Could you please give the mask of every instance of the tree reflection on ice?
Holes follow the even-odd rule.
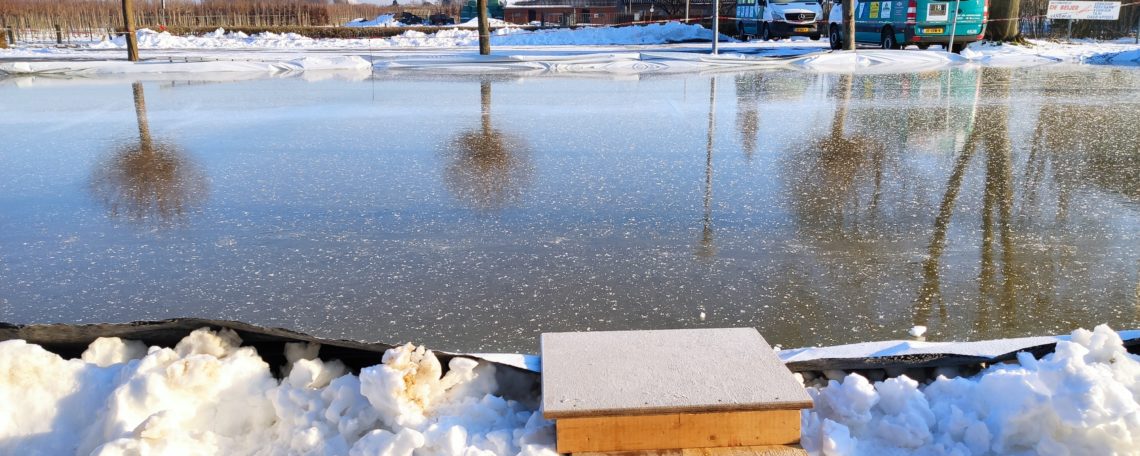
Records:
[[[484,79],[480,82],[481,106],[481,127],[460,133],[448,147],[445,174],[445,184],[456,198],[476,209],[487,211],[497,211],[514,204],[529,185],[532,179],[533,169],[529,159],[529,148],[521,138],[494,128],[491,121],[491,81]]]
[[[93,171],[90,181],[90,189],[94,196],[103,203],[112,218],[124,218],[134,223],[168,225],[178,221],[190,210],[204,202],[207,192],[206,178],[199,168],[189,160],[180,148],[169,142],[152,138],[148,123],[143,85],[139,82],[134,82],[133,91],[139,137],[137,142],[128,142],[118,145],[111,156],[99,163]]]

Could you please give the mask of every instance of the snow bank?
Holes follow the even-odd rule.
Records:
[[[661,24],[657,23],[640,26],[610,27],[588,27],[576,29],[558,29],[540,30],[524,33],[515,33],[492,38],[492,44],[512,46],[523,45],[641,45],[675,43],[694,41],[711,41],[714,32],[697,24],[683,24],[679,22],[670,22]],[[721,41],[736,41],[722,34]]]
[[[1129,40],[1099,41],[1086,39],[1065,43],[1041,40],[1029,40],[1030,45],[1025,45],[979,42],[971,43],[962,55],[977,63],[997,67],[1020,67],[1060,62],[1125,65],[1140,65],[1140,47]]]
[[[281,49],[399,47],[444,47],[475,46],[478,42],[478,31],[465,28],[451,28],[432,33],[410,30],[394,37],[358,39],[314,39],[291,33],[279,34],[268,32],[250,35],[240,32],[228,32],[222,29],[200,36],[177,36],[144,28],[137,31],[139,48],[146,49]],[[696,24],[684,24],[677,22],[621,27],[594,27],[574,29],[552,29],[529,31],[512,27],[500,20],[492,34],[492,46],[582,45],[645,45],[674,43],[712,39],[712,31]],[[122,36],[89,45],[92,49],[126,49],[126,39]],[[721,39],[731,41],[729,37],[721,35]]]
[[[465,358],[452,358],[446,376],[433,352],[409,345],[386,351],[380,364],[362,370],[359,376],[350,374],[340,362],[315,359],[318,346],[292,343],[285,353],[291,363],[283,380],[274,380],[269,367],[252,347],[242,347],[235,332],[200,330],[190,334],[174,348],[144,347],[115,338],[97,340],[80,359],[66,360],[35,345],[16,340],[0,342],[0,436],[0,454],[226,454],[449,455],[553,455],[553,429],[536,411],[491,394],[495,387],[493,366]]]
[[[936,51],[860,50],[856,51],[836,51],[812,55],[795,60],[792,64],[800,68],[820,72],[831,72],[886,73],[930,71],[967,63],[967,59],[951,53]]]
[[[362,58],[354,56],[309,56],[296,58],[277,60],[260,58],[254,59],[233,58],[224,60],[149,60],[134,62],[117,60],[111,61],[44,61],[0,62],[0,74],[27,75],[75,75],[96,76],[107,75],[173,73],[180,74],[201,73],[258,72],[274,75],[307,72],[341,72],[370,74],[372,65]]]
[[[510,23],[503,20],[492,18],[488,18],[489,27],[505,27],[514,25]],[[470,27],[478,28],[478,18],[476,17],[464,22],[460,23],[455,26],[467,28]]]
[[[1098,64],[1127,65],[1135,66],[1140,64],[1140,47],[1133,50],[1102,54],[1095,56],[1089,58],[1088,62]]]
[[[396,20],[394,16],[390,14],[382,14],[371,20],[365,20],[361,19],[342,24],[347,27],[398,27],[405,25]]]
[[[320,41],[293,33],[287,33],[281,34],[266,32],[250,35],[240,32],[228,32],[221,28],[213,32],[198,36],[177,36],[164,31],[160,32],[144,28],[136,31],[137,40],[140,49],[201,49],[224,48],[298,48],[313,47]],[[127,44],[125,36],[118,36],[111,40],[105,40],[88,46],[93,49],[125,49]]]
[[[802,444],[811,454],[836,455],[869,454],[880,455],[1134,454],[1140,446],[1140,357],[1127,353],[1119,335],[1103,324],[1092,331],[1076,330],[1069,341],[1058,342],[1055,352],[1038,360],[1023,352],[1018,358],[1020,365],[996,365],[971,378],[940,378],[925,386],[903,376],[873,383],[854,373],[840,381],[830,380],[825,388],[808,388],[816,406],[802,415]]]

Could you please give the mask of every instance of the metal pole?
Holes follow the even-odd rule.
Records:
[[[686,0],[685,9],[685,24],[689,24],[690,18],[690,0]]]
[[[953,52],[955,37],[956,39],[956,25],[960,4],[960,0],[955,0],[954,9],[952,20],[951,28],[950,41],[949,46],[947,50],[949,52]]]
[[[1135,39],[1135,44],[1140,44],[1140,14],[1138,14],[1137,17],[1137,27]]]
[[[1068,22],[1068,30],[1067,35],[1068,33],[1067,41],[1071,42],[1072,32],[1072,27],[1073,19],[1070,19],[1066,22]]]
[[[126,29],[126,35],[128,50],[128,60],[134,62],[139,60],[137,39],[135,31],[134,21],[133,0],[122,0],[124,19],[124,25]]]
[[[719,10],[720,0],[714,0],[713,29],[712,54],[718,54],[719,34]]]

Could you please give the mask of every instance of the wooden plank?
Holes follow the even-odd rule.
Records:
[[[557,447],[559,453],[628,451],[685,448],[731,447],[765,445],[785,445],[798,443],[800,438],[800,410],[760,410],[702,413],[680,413],[676,414],[563,418],[556,421]]]
[[[650,450],[615,452],[585,452],[573,453],[574,456],[808,456],[807,452],[798,445],[766,445],[762,446],[728,447],[706,448],[672,449],[666,450]]]
[[[599,416],[614,416],[810,408],[812,403],[802,384],[797,382],[760,334],[753,328],[698,329],[564,333],[545,333],[541,336],[543,381],[543,415],[548,419]]]

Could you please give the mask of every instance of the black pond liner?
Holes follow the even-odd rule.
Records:
[[[139,321],[127,323],[67,324],[43,324],[21,325],[0,322],[0,341],[20,339],[39,346],[66,359],[79,358],[91,343],[101,337],[117,337],[123,339],[140,341],[148,346],[173,347],[191,332],[205,327],[216,331],[224,328],[235,331],[242,340],[242,346],[254,347],[260,356],[270,367],[273,374],[278,377],[285,363],[285,343],[311,342],[320,344],[319,358],[323,360],[341,360],[355,375],[363,368],[381,363],[383,353],[395,345],[344,340],[324,339],[282,328],[270,328],[234,321],[192,318],[177,318],[158,321]],[[466,356],[496,367],[495,374],[499,389],[496,394],[537,407],[537,400],[540,391],[539,374],[513,366],[480,359],[473,356]],[[434,351],[446,373],[450,359],[460,355],[452,353]]]
[[[962,355],[950,353],[942,354],[918,354],[876,357],[842,358],[823,358],[789,362],[785,364],[792,372],[805,373],[821,376],[824,371],[843,371],[847,373],[858,373],[869,378],[875,378],[870,372],[878,371],[886,378],[906,375],[915,380],[921,381],[934,379],[939,368],[957,368],[962,376],[970,376],[979,372],[987,366],[1005,363],[1017,363],[1017,353],[1026,352],[1039,359],[1055,351],[1056,342],[1024,348],[991,357]],[[1122,341],[1126,349],[1131,354],[1140,355],[1140,337]]]

